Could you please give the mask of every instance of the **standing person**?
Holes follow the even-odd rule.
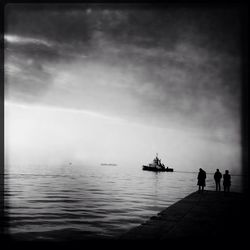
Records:
[[[230,192],[231,180],[231,175],[230,175],[228,170],[226,170],[224,175],[223,176],[223,180],[224,192]]]
[[[222,175],[219,170],[220,169],[217,169],[214,175],[214,179],[216,184],[216,191],[221,191],[221,187],[220,183],[221,181]]]
[[[206,172],[202,169],[200,167],[199,171],[198,178],[197,176],[198,181],[197,185],[199,186],[199,190],[197,191],[202,192],[204,191],[204,189],[206,176]]]

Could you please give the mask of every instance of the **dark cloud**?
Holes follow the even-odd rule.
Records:
[[[95,111],[164,126],[169,125],[182,127],[199,128],[220,134],[223,128],[227,135],[237,130],[239,123],[235,118],[239,116],[240,88],[240,14],[237,9],[227,8],[185,8],[181,7],[157,8],[123,8],[101,5],[8,5],[6,11],[6,51],[6,80],[7,92],[6,97],[25,101],[30,100],[41,103]]]
[[[198,46],[201,45],[220,50],[237,51],[240,43],[239,37],[240,27],[240,20],[238,11],[233,9],[211,9],[201,8],[196,9],[188,8],[156,9],[152,10],[143,8],[140,9],[126,8],[107,9],[105,3],[100,9],[100,6],[78,5],[75,8],[74,5],[58,5],[54,6],[50,5],[26,5],[21,6],[13,5],[7,6],[6,13],[6,31],[25,36],[44,38],[62,43],[71,43],[76,44],[81,43],[86,44],[93,42],[94,35],[97,31],[102,32],[108,37],[119,43],[135,44],[141,47],[153,47],[158,46],[170,48],[174,45],[177,40],[190,40]]]

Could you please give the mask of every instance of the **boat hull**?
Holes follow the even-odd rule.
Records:
[[[148,171],[159,172],[173,172],[173,169],[171,168],[166,168],[162,169],[154,167],[144,166],[143,166],[142,170]]]

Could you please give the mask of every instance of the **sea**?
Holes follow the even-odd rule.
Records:
[[[45,241],[59,241],[93,239],[115,239],[132,228],[141,224],[151,217],[193,192],[197,191],[197,172],[183,172],[179,171],[158,173],[146,171],[142,171],[141,167],[111,166],[85,166],[72,164],[60,166],[31,166],[10,168],[5,170],[5,214],[7,218],[6,232],[12,239],[32,241],[36,240]],[[242,176],[232,176],[232,185],[231,190],[235,192],[242,192]],[[206,190],[215,190],[213,174],[207,173]]]

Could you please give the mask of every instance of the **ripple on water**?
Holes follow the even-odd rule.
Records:
[[[6,180],[5,199],[5,210],[9,218],[10,231],[11,235],[19,239],[36,240],[34,239],[49,240],[85,239],[92,238],[108,238],[113,237],[128,230],[129,229],[142,223],[149,218],[197,189],[195,173],[165,173],[157,175],[153,173],[149,173],[142,171],[127,172],[116,168],[105,172],[105,168],[98,171],[88,169],[83,172],[80,168],[76,169],[72,168],[61,174],[56,172],[52,173],[50,169],[48,174],[38,174],[39,171],[34,174],[9,174],[5,176]],[[213,189],[213,180],[208,180],[208,188]],[[232,188],[237,189],[240,184],[234,183]]]

